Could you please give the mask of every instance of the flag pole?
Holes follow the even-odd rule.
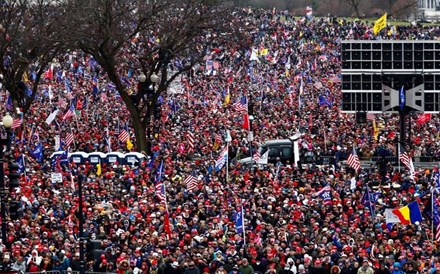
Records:
[[[369,190],[369,188],[367,185],[367,193],[369,201],[369,208],[372,215],[373,219],[375,218],[375,211],[373,209],[372,204],[371,206],[372,202],[372,201]]]
[[[34,129],[34,124],[32,124],[32,125],[29,137],[28,138],[28,144],[29,146],[31,139],[32,141],[32,137]]]
[[[241,214],[242,212],[242,220],[243,236],[243,243],[245,247],[246,245],[246,240],[245,227],[245,223],[244,208],[243,204],[242,202],[241,212],[242,210]]]
[[[247,111],[246,109],[248,116],[247,114],[249,128],[248,133],[248,139],[249,143],[250,155],[251,159],[253,158],[252,145],[253,138],[252,131],[252,120],[250,119],[249,112],[249,104],[250,102],[247,102]],[[250,93],[249,100],[250,101],[251,97],[252,98]]]
[[[432,189],[431,198],[431,209],[432,217],[433,217],[431,221],[431,231],[432,235],[431,240],[432,240],[432,244],[434,244],[435,235],[434,226],[434,217],[435,219],[434,212],[434,204],[435,200],[434,198],[435,188]]]
[[[27,177],[26,172],[26,168],[24,155],[23,153],[21,157],[22,157],[23,166],[23,170],[25,178]]]
[[[75,138],[74,137],[76,136],[74,136],[72,128],[70,128],[72,136],[75,149],[77,149],[76,144]]]
[[[228,185],[229,181],[229,163],[228,165],[229,159],[229,142],[226,142],[226,146],[227,152],[226,157],[227,155],[226,159],[227,157],[226,162],[226,182]]]
[[[399,141],[398,148],[398,152],[397,157],[398,165],[399,173],[401,173],[400,158],[401,149],[401,145]]]

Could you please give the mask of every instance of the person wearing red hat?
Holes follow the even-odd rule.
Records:
[[[325,268],[322,266],[322,262],[319,258],[314,261],[314,265],[313,266],[309,268],[309,274],[325,274],[326,272]]]

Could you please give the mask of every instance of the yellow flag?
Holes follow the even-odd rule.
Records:
[[[260,52],[261,57],[262,56],[266,56],[268,53],[268,49],[267,48],[263,48]]]
[[[102,173],[101,165],[99,162],[96,166],[97,169],[96,174],[96,175],[100,176]]]
[[[22,78],[24,82],[28,82],[29,81],[28,76],[26,71],[25,71],[22,77]]]
[[[373,34],[376,35],[384,28],[386,27],[387,21],[387,13],[386,13],[376,21],[373,28]]]
[[[373,119],[373,135],[375,140],[377,141],[378,139],[379,129],[377,128],[375,119]]]
[[[130,152],[131,151],[134,145],[133,144],[129,138],[127,140],[126,146],[127,144],[127,148]]]
[[[230,94],[229,91],[225,97],[223,105],[226,106],[230,103]]]

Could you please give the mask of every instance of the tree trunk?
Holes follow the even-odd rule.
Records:
[[[146,129],[141,120],[142,119],[135,119],[137,118],[132,116],[133,127],[135,135],[136,140],[137,150],[140,152],[150,153],[150,147],[149,149],[146,133]]]
[[[358,4],[357,2],[353,7],[355,11],[357,18],[358,18],[362,17],[360,15]]]

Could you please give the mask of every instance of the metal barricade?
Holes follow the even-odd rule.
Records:
[[[40,271],[38,272],[24,272],[27,274],[61,274],[60,271]]]

